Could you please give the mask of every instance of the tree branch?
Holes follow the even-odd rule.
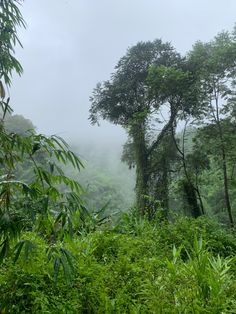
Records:
[[[171,128],[175,120],[178,110],[177,111],[176,106],[171,105],[171,114],[169,120],[165,125],[162,130],[158,135],[157,138],[152,144],[148,150],[147,154],[150,156],[154,150],[158,147],[166,134]]]

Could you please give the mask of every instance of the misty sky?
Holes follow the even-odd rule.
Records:
[[[90,126],[88,121],[89,97],[97,82],[108,79],[118,60],[125,54],[127,47],[134,45],[139,41],[153,40],[159,38],[172,43],[180,53],[184,53],[191,49],[192,44],[197,40],[208,41],[223,29],[231,31],[236,21],[236,0],[26,0],[21,10],[27,23],[27,29],[19,32],[24,48],[23,50],[17,49],[17,56],[23,65],[24,73],[21,78],[14,77],[11,93],[11,104],[15,112],[32,120],[38,131],[48,134],[57,134],[66,138],[94,137],[98,139],[102,137],[118,139],[124,136],[120,128],[103,123],[100,128]]]

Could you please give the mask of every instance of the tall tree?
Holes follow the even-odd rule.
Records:
[[[198,129],[196,133],[194,141],[195,143],[194,148],[206,155],[210,163],[209,164],[211,172],[207,174],[212,176],[209,184],[205,183],[209,191],[210,187],[208,185],[214,182],[213,199],[219,198],[219,195],[222,195],[221,201],[216,202],[214,205],[213,212],[219,216],[220,214],[225,212],[226,206],[225,200],[224,177],[224,173],[222,167],[222,143],[216,135],[218,134],[218,128],[215,123],[211,123],[204,126]],[[233,203],[234,199],[233,199],[235,187],[235,175],[236,153],[236,138],[235,131],[236,127],[235,120],[230,116],[226,117],[220,121],[223,138],[223,141],[226,159],[227,175],[227,186],[230,199],[230,206],[232,202],[232,215],[234,219],[233,210],[234,208]],[[221,187],[223,182],[223,188]],[[225,216],[223,222],[225,222]],[[214,177],[217,176],[217,179]],[[211,203],[211,200],[208,201]],[[216,175],[218,172],[218,176]]]
[[[125,128],[132,143],[134,153],[133,153],[136,169],[136,194],[137,206],[142,216],[148,211],[146,198],[149,194],[148,188],[148,184],[150,176],[150,160],[153,153],[160,143],[175,118],[177,111],[175,108],[170,109],[171,113],[167,121],[160,132],[156,135],[151,137],[149,133],[150,123],[154,116],[160,112],[160,103],[153,97],[151,98],[148,90],[147,79],[150,66],[163,66],[168,67],[178,63],[182,60],[179,55],[169,43],[164,43],[160,40],[156,40],[152,42],[141,42],[134,46],[129,48],[125,56],[120,59],[110,80],[98,84],[93,93],[91,100],[90,118],[92,123],[96,123],[100,117]]]
[[[219,152],[221,160],[221,166],[223,177],[223,183],[225,204],[228,214],[230,226],[234,226],[234,222],[232,212],[229,189],[228,166],[228,157],[226,151],[226,144],[222,122],[225,117],[230,114],[228,103],[232,103],[232,95],[235,94],[235,82],[236,60],[236,51],[235,30],[233,33],[223,32],[217,35],[212,41],[207,43],[197,42],[190,53],[189,58],[195,71],[198,75],[201,82],[202,90],[207,101],[206,111],[203,117],[204,122],[208,124],[210,123],[215,126],[215,138],[219,146]]]

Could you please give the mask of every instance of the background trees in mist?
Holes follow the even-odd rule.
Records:
[[[123,126],[127,132],[129,139],[124,147],[123,160],[127,162],[130,167],[135,166],[136,170],[136,205],[142,215],[148,214],[151,219],[153,214],[152,207],[152,202],[160,201],[161,207],[168,210],[169,189],[170,183],[175,178],[171,173],[176,172],[176,161],[183,170],[184,179],[182,185],[190,211],[196,217],[205,213],[199,182],[199,170],[194,166],[198,163],[204,164],[204,151],[201,158],[196,144],[190,156],[184,149],[185,137],[179,147],[176,131],[177,125],[189,122],[203,128],[206,124],[216,129],[210,138],[219,148],[220,161],[223,176],[222,187],[224,191],[224,205],[227,210],[230,225],[234,226],[230,197],[228,171],[228,151],[226,154],[227,138],[231,138],[222,126],[228,122],[233,123],[235,100],[235,46],[235,32],[230,33],[224,32],[219,34],[209,43],[197,42],[185,57],[181,57],[169,43],[163,43],[160,39],[153,42],[141,42],[127,50],[126,55],[120,59],[110,80],[98,84],[91,98],[90,120],[95,123],[101,118]],[[201,172],[205,172],[203,166]]]

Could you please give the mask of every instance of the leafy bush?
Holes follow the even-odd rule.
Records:
[[[68,237],[64,239],[63,248],[72,254],[73,276],[70,280],[66,280],[65,271],[62,264],[55,278],[55,259],[48,260],[47,256],[44,252],[48,250],[49,244],[33,232],[24,234],[24,239],[31,241],[34,245],[34,252],[26,261],[23,249],[16,264],[9,258],[1,267],[0,276],[1,310],[6,313],[155,313],[234,313],[236,309],[235,298],[236,277],[235,262],[235,238],[216,225],[203,218],[196,220],[185,218],[181,218],[174,223],[151,223],[147,221],[136,221],[136,231],[132,232],[128,216],[113,230],[98,230],[72,239]],[[57,242],[54,246],[56,252],[60,252],[63,243]],[[216,244],[216,235],[221,229],[221,234]],[[229,248],[224,249],[225,242]]]

